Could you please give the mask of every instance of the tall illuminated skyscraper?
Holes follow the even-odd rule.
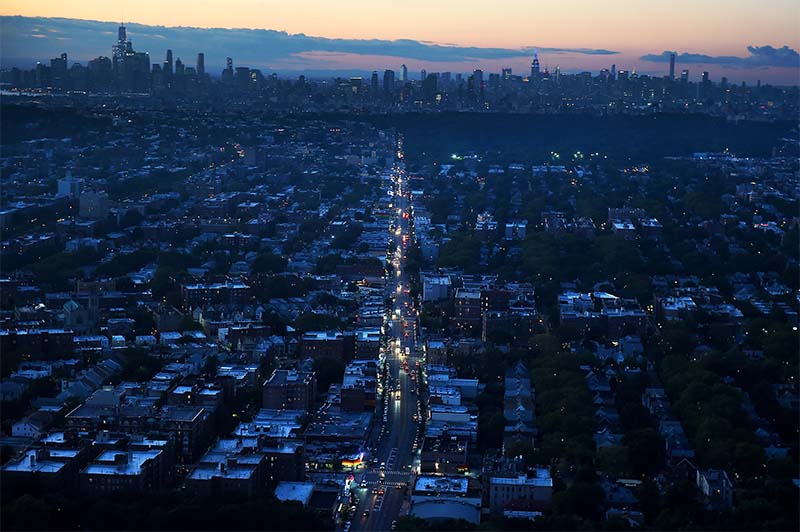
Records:
[[[126,27],[121,24],[118,29],[118,39],[117,44],[112,47],[112,60],[114,61],[115,69],[124,59],[124,58],[128,43],[127,38]]]
[[[401,77],[400,81],[404,83],[408,81],[408,71],[407,67],[405,64],[401,65]]]
[[[540,65],[538,55],[538,53],[535,53],[532,61],[531,68],[531,81],[538,81],[540,74]]]
[[[145,52],[137,52],[133,49],[132,42],[127,39],[126,27],[122,24],[118,27],[118,41],[112,48],[112,68],[115,82],[117,89],[123,91],[146,92],[149,87],[150,61],[149,55]]]

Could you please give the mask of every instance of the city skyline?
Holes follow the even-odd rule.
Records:
[[[135,11],[125,16],[131,37],[139,48],[158,58],[170,47],[178,57],[190,58],[200,51],[197,41],[214,43],[212,50],[205,50],[211,74],[223,66],[226,55],[239,59],[240,64],[281,73],[322,73],[368,71],[407,64],[411,70],[467,72],[477,68],[493,72],[509,66],[518,72],[527,70],[533,50],[539,50],[544,68],[560,67],[563,72],[598,71],[612,65],[650,75],[662,75],[668,71],[668,53],[677,52],[679,69],[688,68],[693,79],[699,78],[701,71],[710,71],[713,78],[728,77],[731,81],[762,82],[783,85],[799,83],[798,37],[790,24],[775,22],[772,12],[779,11],[781,2],[772,2],[760,17],[753,16],[745,28],[730,32],[708,24],[705,36],[694,35],[689,29],[697,27],[692,23],[668,39],[659,28],[653,28],[654,36],[631,45],[603,30],[591,38],[580,30],[586,15],[567,21],[549,18],[550,8],[541,5],[537,20],[557,20],[552,24],[534,24],[531,32],[516,31],[517,21],[489,36],[490,19],[463,32],[458,39],[452,39],[447,29],[465,23],[460,15],[442,22],[441,38],[416,25],[390,23],[372,31],[366,21],[361,32],[330,19],[330,30],[319,27],[320,16],[304,24],[292,23],[277,10],[272,22],[260,23],[259,11],[253,9],[250,26],[272,30],[258,30],[221,27],[236,20],[221,13],[216,28],[199,27],[202,20],[194,10],[183,10],[178,18],[161,18],[167,26],[152,26],[154,15],[137,17]],[[78,19],[35,19],[4,15],[41,14],[44,7],[15,9],[13,1],[3,9],[3,66],[23,66],[25,60],[39,60],[66,50],[72,59],[82,62],[105,52],[110,23]],[[639,33],[637,22],[618,22],[618,31]],[[97,18],[105,17],[108,11],[95,11]],[[569,29],[554,34],[552,26]],[[82,16],[88,11],[78,9],[73,16]],[[763,29],[765,23],[772,29],[768,36]],[[368,9],[363,16],[369,21],[372,12]],[[604,18],[600,16],[596,25],[602,25]]]

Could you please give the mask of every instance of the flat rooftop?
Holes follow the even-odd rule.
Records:
[[[467,494],[468,484],[468,479],[464,477],[451,477],[429,476],[424,475],[417,478],[414,491],[421,492],[452,493],[463,494]]]

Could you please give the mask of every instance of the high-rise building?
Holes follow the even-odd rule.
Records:
[[[350,89],[352,94],[356,95],[362,93],[363,78],[358,76],[350,78]]]
[[[234,72],[234,77],[236,84],[239,89],[246,90],[250,88],[251,84],[250,69],[247,67],[236,67]]]
[[[126,28],[124,25],[120,25],[118,29],[118,39],[117,44],[112,47],[112,58],[115,70],[116,70],[118,64],[121,64],[124,59],[125,52],[128,44],[127,37]]]
[[[88,61],[88,81],[91,88],[96,91],[106,91],[112,88],[113,80],[113,65],[111,59],[105,56],[101,56]]]
[[[423,94],[423,99],[427,102],[432,102],[435,100],[437,91],[437,75],[432,73],[432,74],[427,75],[422,84]]]
[[[476,91],[480,89],[483,85],[484,81],[483,76],[483,71],[480,69],[476,69],[473,73],[473,78]]]
[[[68,77],[67,71],[68,67],[67,53],[63,53],[58,57],[50,60],[50,80],[53,87],[60,88],[66,88]]]
[[[676,55],[673,53],[671,53],[670,56],[669,78],[670,82],[671,81],[675,79],[675,67]]]
[[[174,70],[173,69],[173,54],[171,49],[166,50],[165,68],[165,72],[169,75],[173,74]]]
[[[198,76],[202,76],[205,74],[204,57],[204,53],[198,53],[197,55],[196,66],[196,72]]]
[[[221,77],[222,82],[227,83],[232,83],[234,78],[233,61],[232,57],[226,57],[226,67],[223,71]]]
[[[132,46],[132,42],[128,40],[125,26],[121,25],[118,30],[118,43],[112,47],[112,65],[117,89],[122,91],[145,92],[149,90],[150,61],[149,54],[145,52],[136,52]]]
[[[408,81],[408,70],[405,64],[401,65],[401,76],[400,81],[404,83]]]
[[[532,61],[531,68],[531,81],[538,81],[540,76],[540,64],[538,56],[538,53],[535,53]]]
[[[388,98],[390,98],[394,92],[395,78],[395,72],[388,69],[384,71],[383,84],[384,95]]]
[[[378,94],[379,89],[379,78],[378,73],[377,71],[373,71],[371,77],[371,92],[373,96]]]
[[[681,75],[680,80],[682,84],[688,83],[689,79],[689,70],[685,69],[681,71]]]

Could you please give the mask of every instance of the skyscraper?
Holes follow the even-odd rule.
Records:
[[[388,69],[384,71],[383,84],[384,95],[388,99],[391,97],[394,91],[395,77],[395,72]]]
[[[428,74],[422,83],[423,94],[423,98],[426,102],[430,103],[434,101],[436,97],[437,89],[437,74]]]
[[[378,94],[379,87],[379,78],[378,73],[377,71],[373,71],[371,77],[371,92],[373,96]]]
[[[676,56],[674,53],[670,53],[670,62],[669,77],[670,81],[671,81],[675,79],[675,64]]]
[[[232,83],[234,75],[233,68],[233,59],[229,56],[226,60],[226,67],[223,71],[221,76],[221,80],[226,83]]]
[[[65,88],[68,80],[67,70],[68,66],[67,53],[63,53],[58,57],[50,60],[50,66],[51,82],[54,87],[61,88]]]
[[[404,83],[408,81],[408,70],[405,64],[401,65],[401,77],[400,81]]]
[[[171,49],[166,50],[166,57],[164,65],[165,70],[169,76],[175,71],[173,69],[173,54]]]
[[[681,77],[680,79],[681,83],[688,83],[689,79],[689,71],[688,69],[684,69],[681,73]]]
[[[134,51],[131,41],[127,40],[126,26],[120,24],[117,44],[112,47],[112,65],[117,89],[124,91],[145,92],[149,90],[150,61],[148,53]]]
[[[125,53],[127,46],[127,39],[126,28],[124,25],[120,25],[118,29],[118,39],[117,44],[112,47],[112,60],[114,64],[114,68],[116,69],[118,64],[122,62],[124,58]]]
[[[480,69],[476,69],[473,73],[474,84],[476,90],[479,90],[483,85],[484,80],[483,79],[483,71]]]
[[[538,53],[535,53],[532,61],[531,68],[531,81],[538,81],[540,74],[540,65],[538,57]]]
[[[204,59],[204,53],[198,53],[197,55],[196,66],[196,72],[198,76],[201,76],[205,74]]]

